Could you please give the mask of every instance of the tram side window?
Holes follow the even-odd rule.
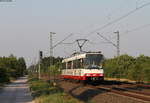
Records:
[[[83,57],[80,61],[81,65],[81,68],[85,67],[84,66],[84,62]]]
[[[88,64],[87,59],[85,58],[83,58],[83,68],[87,68],[86,67]]]
[[[83,68],[83,59],[78,59],[78,68]]]
[[[79,68],[80,63],[79,60],[74,60],[73,63],[73,68],[75,69]]]
[[[66,69],[71,69],[72,62],[70,62],[72,61],[68,62],[67,66],[68,68]]]
[[[81,62],[79,58],[77,61],[77,67],[80,68],[81,66]]]
[[[66,63],[63,63],[62,66],[63,69],[66,69]]]
[[[76,60],[74,60],[73,63],[73,68],[76,69],[77,68],[76,64]]]
[[[76,70],[78,68],[80,68],[80,62],[78,58],[76,61],[75,59],[75,66]]]
[[[83,68],[83,62],[84,64],[83,59],[76,59],[78,60],[74,60],[73,63],[73,68],[75,69],[79,68]]]

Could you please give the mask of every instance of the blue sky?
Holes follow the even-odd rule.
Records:
[[[7,56],[11,54],[11,53],[17,56],[21,56],[25,57],[29,65],[36,60],[37,60],[38,56],[38,51],[41,50],[43,51],[45,56],[49,56],[49,32],[56,32],[56,35],[54,35],[54,43],[62,40],[63,38],[71,33],[74,33],[74,36],[64,42],[71,42],[79,38],[84,38],[89,32],[93,31],[114,20],[118,18],[132,10],[146,3],[150,2],[149,0],[43,0],[13,0],[13,2],[7,3],[0,2],[0,47],[1,49],[0,56]],[[120,31],[121,47],[121,54],[126,53],[133,56],[137,56],[143,54],[150,56],[149,51],[150,53],[150,48],[147,46],[150,44],[149,40],[150,36],[149,34],[150,30],[148,27],[134,31],[135,32],[126,33],[126,31],[139,27],[143,25],[150,24],[150,12],[149,14],[150,9],[150,5],[141,9],[120,21],[112,25],[111,25],[104,29],[96,32],[98,32],[105,36],[114,42],[116,42],[116,36],[113,32],[118,30]],[[112,57],[116,55],[116,48],[110,44],[104,43],[105,41],[97,36],[95,32],[86,38],[92,43],[87,43],[84,48],[84,50],[89,50],[102,51],[106,57]],[[54,49],[54,56],[67,56],[73,52],[78,50],[77,45],[75,44],[73,45],[60,45]]]

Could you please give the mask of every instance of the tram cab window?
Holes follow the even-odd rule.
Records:
[[[85,59],[84,60],[85,64],[85,68],[90,69],[99,69],[102,67],[100,65],[103,61],[103,55],[99,54],[87,54]]]

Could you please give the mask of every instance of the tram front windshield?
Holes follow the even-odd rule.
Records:
[[[101,68],[100,65],[102,63],[103,59],[104,59],[102,54],[87,54],[85,60],[84,64],[85,62],[85,68],[88,69],[100,69]]]

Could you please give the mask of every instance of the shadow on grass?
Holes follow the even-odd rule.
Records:
[[[84,86],[77,86],[73,88],[69,91],[69,94],[78,99],[84,102],[88,103],[91,99],[100,94],[105,93],[108,91],[103,91],[96,89],[88,89],[77,95],[78,94],[72,93],[79,88],[82,88]]]

